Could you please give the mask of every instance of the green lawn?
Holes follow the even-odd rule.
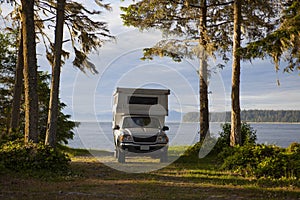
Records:
[[[66,149],[72,157],[71,168],[73,172],[60,176],[56,176],[49,174],[36,174],[32,176],[28,174],[24,174],[8,172],[2,172],[0,176],[0,199],[105,199],[137,199],[141,200],[156,199],[260,199],[300,199],[300,189],[298,180],[270,180],[264,179],[246,178],[234,173],[217,170],[215,157],[207,157],[198,161],[183,159],[168,166],[158,170],[146,173],[127,173],[113,169],[100,162],[102,158],[105,164],[105,159],[112,163],[117,164],[111,153],[94,151],[93,155],[102,155],[98,157],[91,156],[87,150],[74,150]],[[147,165],[156,164],[157,160],[148,158],[131,158],[123,166],[128,168]],[[176,149],[170,149],[170,157],[176,156]]]

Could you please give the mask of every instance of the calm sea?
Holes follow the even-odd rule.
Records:
[[[94,122],[82,122],[79,127],[77,127],[75,131],[75,135],[73,140],[69,140],[69,146],[73,148],[96,149],[101,150],[113,151],[114,147],[113,145],[112,128],[112,124],[109,122],[102,122],[98,123]],[[257,123],[251,124],[250,122],[251,127],[253,127],[257,132],[257,143],[271,144],[275,144],[282,147],[287,147],[290,143],[295,142],[300,142],[300,124],[284,124],[278,123],[274,124],[270,123]],[[170,141],[170,146],[183,145],[191,145],[199,141],[199,125],[196,123],[167,123],[170,129],[167,133],[169,137]],[[211,132],[214,136],[218,136],[221,129],[221,123],[211,123],[210,126]]]

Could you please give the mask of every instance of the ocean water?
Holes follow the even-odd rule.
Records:
[[[113,138],[112,133],[112,124],[109,122],[82,122],[79,127],[75,128],[75,135],[73,140],[69,140],[68,146],[74,148],[94,149],[110,151],[114,150]],[[272,123],[250,123],[252,128],[257,131],[257,143],[274,144],[283,147],[287,147],[290,143],[295,142],[300,142],[300,124]],[[167,133],[170,141],[170,146],[183,145],[191,145],[199,141],[199,127],[198,123],[167,123],[170,129]],[[221,123],[211,123],[210,128],[211,134],[218,137],[219,133],[221,130]]]

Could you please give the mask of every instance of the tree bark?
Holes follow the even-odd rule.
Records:
[[[201,6],[200,29],[200,37],[199,42],[201,50],[200,53],[200,58],[199,75],[200,105],[200,113],[199,117],[200,125],[200,141],[203,141],[206,137],[210,135],[209,130],[209,117],[208,96],[208,81],[207,58],[206,45],[207,43],[206,38],[207,16],[207,5],[206,0],[201,0]]]
[[[57,122],[59,110],[59,88],[61,68],[61,58],[62,50],[63,36],[64,16],[65,4],[65,0],[58,0],[57,3],[57,7],[56,24],[55,33],[54,56],[54,61],[52,65],[52,75],[51,86],[49,106],[48,117],[45,144],[50,146],[55,147],[56,143],[57,126]]]
[[[18,48],[17,67],[16,65],[15,78],[14,89],[13,96],[12,107],[10,123],[10,130],[9,132],[11,133],[17,130],[19,127],[20,112],[21,98],[23,90],[23,71],[24,67],[23,48],[23,43],[22,28],[20,31],[19,45]]]
[[[233,47],[233,53],[232,74],[232,87],[231,98],[232,102],[231,121],[231,129],[230,142],[230,146],[235,146],[241,144],[241,128],[240,107],[240,58],[239,51],[241,40],[241,1],[239,0],[235,0],[234,3],[234,33],[233,38],[234,36]]]
[[[38,142],[38,106],[37,83],[37,72],[36,49],[35,33],[34,12],[34,0],[22,0],[22,13],[21,15],[23,31],[22,29],[23,37],[23,44],[24,66],[24,79],[25,101],[25,143],[32,141],[36,143]]]

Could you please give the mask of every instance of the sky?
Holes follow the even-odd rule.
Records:
[[[175,63],[169,58],[156,58],[151,61],[141,61],[143,48],[151,47],[162,38],[160,32],[152,30],[142,32],[132,27],[123,27],[119,7],[128,3],[117,1],[112,1],[111,5],[113,9],[111,12],[105,11],[98,18],[107,22],[112,35],[116,37],[115,41],[107,42],[96,52],[89,56],[91,62],[95,64],[99,73],[98,74],[84,73],[72,66],[71,60],[67,61],[62,69],[60,91],[60,99],[68,105],[63,112],[72,115],[72,119],[78,121],[106,121],[110,119],[112,107],[112,96],[116,87],[127,87],[166,88],[172,90],[169,99],[169,110],[181,113],[192,112],[197,112],[199,103],[198,90],[199,92],[199,80],[197,74],[197,70],[200,63],[196,60],[184,60],[180,63]],[[276,73],[273,63],[268,59],[264,60],[257,60],[241,63],[241,110],[255,109],[292,110],[300,110],[300,94],[299,89],[300,77],[297,72],[289,74],[281,71]],[[231,107],[230,95],[231,91],[231,63],[229,62],[223,69],[215,70],[210,79],[209,84],[209,110],[217,112],[228,111]],[[51,72],[49,65],[45,59],[43,50],[38,48],[38,63],[43,70]],[[217,61],[211,61],[209,65],[213,66],[217,64]],[[280,82],[280,87],[277,83],[278,79]],[[91,3],[89,6],[94,7]]]

